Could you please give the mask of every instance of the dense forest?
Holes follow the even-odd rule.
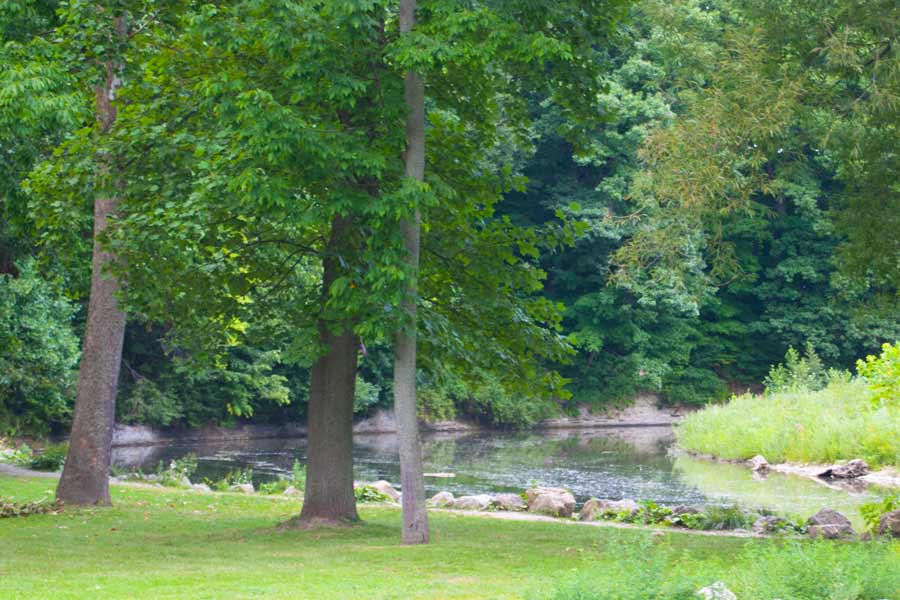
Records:
[[[569,14],[549,14],[542,36],[526,39],[505,23],[452,21],[454,41],[433,47],[417,67],[426,73],[427,191],[409,189],[387,156],[403,146],[403,120],[402,91],[373,65],[370,48],[386,35],[379,2],[347,2],[345,12],[309,8],[310,30],[288,31],[290,4],[278,2],[146,2],[122,36],[94,24],[79,2],[2,2],[0,16],[0,434],[63,432],[70,423],[87,316],[93,243],[117,256],[118,298],[127,315],[116,406],[118,422],[164,426],[305,420],[322,314],[351,323],[358,356],[353,412],[359,416],[392,404],[392,335],[403,301],[402,239],[386,225],[409,218],[410,197],[420,192],[422,243],[419,289],[419,409],[423,419],[470,418],[499,426],[526,426],[557,411],[625,404],[638,393],[657,393],[665,403],[703,404],[758,385],[791,346],[817,355],[826,366],[842,369],[900,335],[896,298],[900,220],[898,197],[898,7],[892,2],[689,0],[607,2],[607,16],[588,26]],[[103,80],[119,93],[114,125],[94,114]],[[93,238],[95,198],[122,198],[109,216],[114,226]],[[496,68],[478,52],[510,55],[503,77],[475,77]],[[421,3],[426,29],[441,20],[442,3]],[[387,64],[407,64],[404,47],[389,40]],[[529,17],[528,1],[497,3]],[[565,47],[553,36],[554,21],[568,35]]]

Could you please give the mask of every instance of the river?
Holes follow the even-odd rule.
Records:
[[[457,495],[487,492],[519,492],[534,484],[564,487],[572,491],[580,503],[593,496],[602,498],[648,500],[667,506],[717,504],[775,511],[779,514],[807,517],[825,506],[844,512],[857,526],[861,524],[858,506],[881,498],[887,491],[873,487],[848,491],[835,489],[805,478],[774,473],[760,479],[744,466],[706,462],[673,452],[674,434],[671,427],[622,427],[513,433],[494,432],[426,434],[422,442],[428,495],[447,489]],[[234,468],[252,468],[256,484],[289,474],[294,460],[305,463],[306,443],[304,438],[282,439],[244,439],[225,442],[189,443],[114,448],[113,462],[120,466],[153,472],[161,461],[166,462],[193,452],[200,458],[194,481],[216,480]],[[399,482],[396,436],[388,434],[355,436],[355,478],[360,481],[385,480]]]

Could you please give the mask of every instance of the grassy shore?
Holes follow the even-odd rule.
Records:
[[[647,531],[584,527],[569,523],[517,522],[442,513],[432,513],[433,544],[408,548],[399,544],[400,513],[395,508],[363,507],[363,525],[339,529],[283,532],[277,526],[299,511],[297,502],[279,498],[117,486],[113,488],[114,508],[65,510],[62,514],[0,520],[0,598],[192,598],[553,598],[560,600],[596,598],[688,598],[699,587],[721,579],[742,598],[900,598],[900,543],[855,544],[697,536],[674,532],[659,536]],[[20,502],[31,501],[51,493],[53,481],[0,476],[0,496]]]
[[[708,407],[689,416],[679,426],[677,432],[679,444],[686,449],[727,459],[748,459],[757,454],[762,454],[771,462],[827,463],[844,459],[862,458],[875,467],[886,465],[900,466],[900,413],[896,409],[876,408],[862,381],[834,383],[822,391],[777,393],[765,396],[745,395],[734,398],[727,404]]]

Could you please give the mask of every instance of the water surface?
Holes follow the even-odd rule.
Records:
[[[457,495],[487,492],[519,492],[534,484],[564,487],[572,491],[580,503],[591,497],[646,499],[665,505],[737,504],[745,508],[768,509],[783,514],[807,517],[825,506],[842,511],[859,526],[858,505],[879,499],[886,491],[872,487],[850,493],[831,488],[811,480],[775,473],[761,480],[743,466],[704,462],[671,452],[675,437],[671,427],[627,427],[584,430],[559,430],[523,433],[482,433],[426,434],[423,439],[423,452],[426,474],[454,474],[450,477],[426,476],[426,492],[430,495],[447,489]],[[222,478],[232,468],[252,468],[257,483],[288,475],[295,460],[305,463],[307,441],[303,438],[242,440],[114,449],[113,461],[119,465],[153,472],[158,464],[193,452],[200,458],[195,480]],[[400,482],[396,435],[356,435],[354,451],[356,480],[367,481],[379,479]]]

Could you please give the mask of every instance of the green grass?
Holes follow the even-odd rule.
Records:
[[[727,404],[708,407],[687,417],[677,429],[679,444],[686,449],[727,459],[748,459],[757,454],[762,454],[771,462],[828,463],[844,459],[862,458],[874,467],[882,465],[900,465],[900,411],[884,407],[876,409],[863,382],[854,381],[847,383],[835,383],[818,392],[792,392],[771,394],[767,396],[745,395],[734,398]]]
[[[114,486],[114,508],[67,510],[61,514],[0,520],[0,595],[1,599],[128,598],[349,598],[652,598],[652,590],[695,588],[722,579],[742,598],[900,598],[900,543],[857,544],[796,542],[696,536],[673,532],[659,537],[645,531],[580,526],[569,523],[517,522],[440,513],[432,513],[433,543],[427,546],[401,547],[399,510],[381,507],[362,508],[363,525],[339,529],[281,532],[275,527],[298,512],[297,502],[274,497],[195,493],[176,489]],[[0,478],[0,496],[23,503],[51,493],[54,480]],[[798,577],[828,579],[818,587],[826,594],[835,580],[854,594],[805,596],[795,593]]]

